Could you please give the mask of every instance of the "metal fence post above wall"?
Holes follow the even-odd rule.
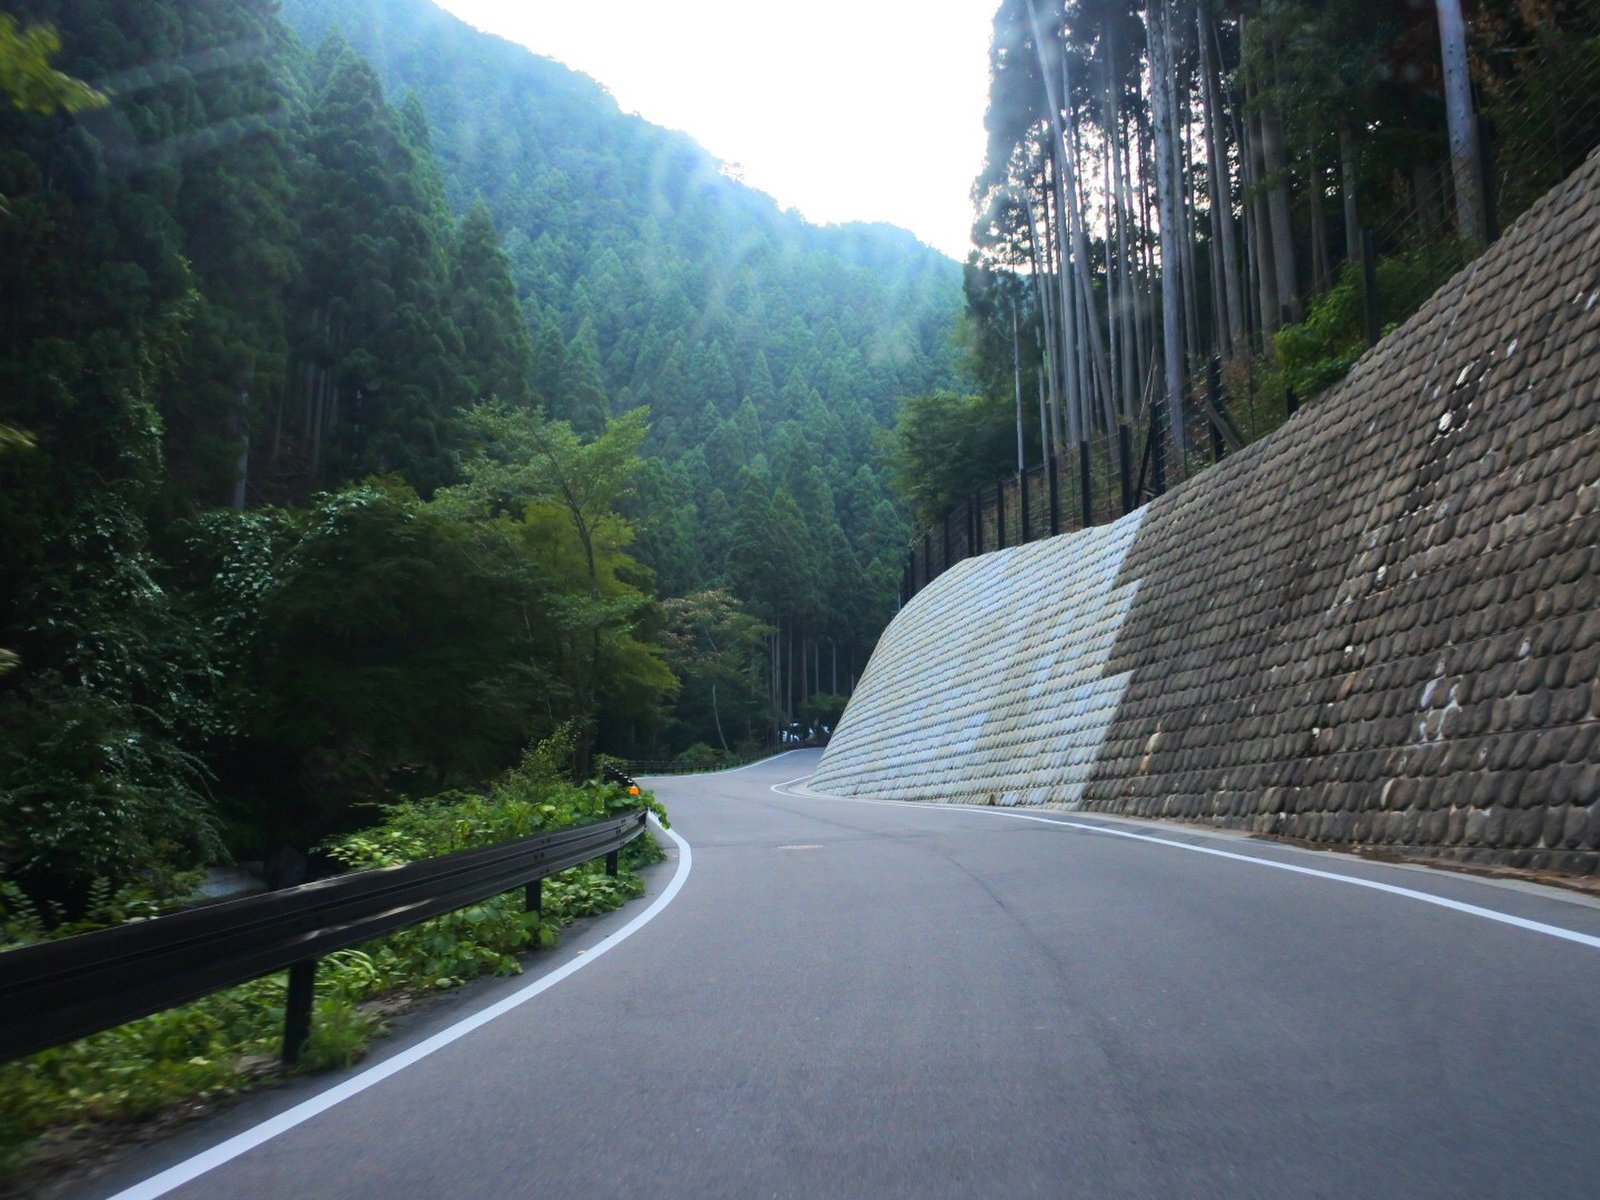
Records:
[[[1366,342],[1369,347],[1377,345],[1381,333],[1377,291],[1375,237],[1371,228],[1362,230],[1361,261],[1364,318]]]
[[[1132,435],[1129,425],[1124,422],[1119,422],[1117,427],[1119,480],[1123,514],[1130,512],[1137,506],[1137,500],[1132,473]]]
[[[1081,528],[1090,528],[1094,523],[1090,450],[1088,440],[1079,441],[1079,484],[1081,511]]]
[[[1218,463],[1226,456],[1226,443],[1217,422],[1221,415],[1223,406],[1220,356],[1213,355],[1207,365],[1207,382],[1208,394],[1213,411],[1208,422],[1213,463]]]
[[[1048,498],[1050,535],[1054,536],[1060,533],[1059,483],[1059,474],[1058,455],[1052,452],[1047,459]]]
[[[1164,435],[1164,408],[1159,402],[1151,405],[1150,416],[1149,444],[1151,448],[1152,481],[1155,495],[1159,496],[1164,495],[1167,489],[1166,462],[1166,439]]]

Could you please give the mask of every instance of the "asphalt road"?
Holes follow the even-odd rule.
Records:
[[[648,898],[584,931],[538,969],[572,972],[543,991],[415,1062],[418,1044],[467,1015],[465,1005],[441,1013],[380,1050],[377,1083],[358,1070],[251,1100],[215,1123],[138,1154],[86,1194],[199,1198],[818,1197],[1449,1197],[1600,1197],[1600,906],[1578,896],[1414,868],[1392,867],[1182,828],[1056,814],[861,803],[772,790],[808,771],[816,755],[800,752],[739,772],[655,781],[693,855],[679,851],[651,877],[656,915],[641,925]],[[322,1092],[372,1085],[276,1134]],[[529,987],[528,975],[473,995],[477,1009]],[[194,1177],[172,1190],[138,1182],[173,1164]],[[208,1147],[233,1134],[259,1144],[231,1158]]]

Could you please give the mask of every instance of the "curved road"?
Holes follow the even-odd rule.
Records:
[[[135,1156],[85,1194],[198,1198],[815,1197],[1445,1197],[1600,1196],[1600,905],[1555,891],[1302,851],[1194,829],[1079,816],[847,801],[796,792],[816,755],[803,751],[737,772],[653,781],[688,846],[652,872],[653,911],[641,901],[586,928],[531,970],[569,974],[510,1008],[537,980],[496,981],[381,1046],[377,1063],[250,1100],[215,1123]],[[498,1001],[507,1010],[461,1036],[450,1026]]]

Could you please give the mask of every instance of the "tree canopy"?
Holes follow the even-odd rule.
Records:
[[[761,745],[817,695],[846,691],[892,608],[906,528],[873,453],[902,396],[960,384],[959,268],[901,231],[872,225],[816,229],[729,178],[694,142],[624,114],[593,81],[472,30],[424,2],[17,0],[0,26],[0,273],[8,332],[0,352],[0,739],[0,873],[68,911],[94,888],[136,882],[229,853],[263,860],[276,883],[295,879],[313,846],[357,821],[367,804],[487,779],[557,727],[576,729],[574,770],[598,752],[646,757]]]

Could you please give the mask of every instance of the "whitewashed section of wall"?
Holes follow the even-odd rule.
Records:
[[[1115,639],[1137,591],[1137,580],[1117,585],[1117,577],[1145,510],[1140,509],[1111,524],[968,559],[943,574],[908,603],[887,629],[809,786],[820,791],[960,802],[1076,805],[1130,675],[1104,673]]]

